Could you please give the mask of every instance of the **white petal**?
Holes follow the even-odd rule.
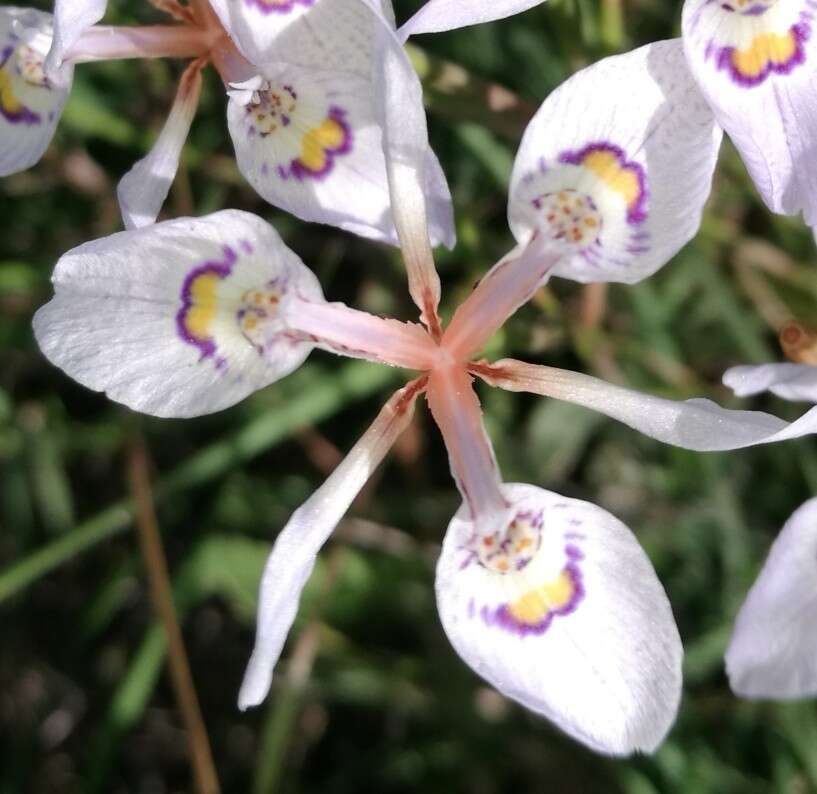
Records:
[[[718,120],[738,149],[761,195],[772,210],[788,214],[803,212],[808,224],[817,224],[817,167],[813,156],[817,145],[817,37],[815,33],[815,6],[812,0],[783,0],[775,3],[759,0],[740,7],[733,2],[712,3],[707,0],[686,0],[683,13],[684,46],[690,67]]]
[[[439,160],[429,146],[426,153],[425,171],[425,188],[426,208],[428,224],[428,235],[433,245],[443,245],[452,251],[456,244],[456,231],[452,197],[448,183]]]
[[[425,322],[436,336],[440,329],[437,311],[440,295],[440,284],[430,245],[435,241],[434,230],[429,227],[429,211],[426,198],[429,175],[428,140],[422,86],[395,32],[384,22],[379,28],[374,90],[378,117],[383,129],[383,140],[392,209],[409,281],[409,291]],[[452,215],[445,218],[452,223],[449,239],[454,240]],[[366,0],[371,7],[375,0]]]
[[[739,695],[750,698],[784,699],[817,696],[817,499],[810,499],[791,516],[773,545],[761,572],[739,613],[726,656],[726,665],[732,689]]]
[[[228,107],[228,126],[235,148],[239,170],[264,199],[304,220],[326,223],[372,238],[397,242],[389,210],[389,196],[380,130],[374,118],[368,81],[355,75],[286,66],[280,69],[264,88],[256,92],[258,100],[243,106],[231,98]]]
[[[588,375],[507,359],[485,367],[478,365],[471,370],[491,384],[514,391],[526,391],[578,404],[615,419],[642,433],[665,443],[697,451],[724,451],[797,438],[817,432],[817,408],[813,408],[794,422],[788,423],[773,415],[762,412],[725,409],[710,400],[698,398],[684,401],[668,400],[611,384]]]
[[[201,74],[202,62],[196,61],[189,66],[182,76],[176,96],[166,123],[148,155],[136,163],[118,184],[117,194],[125,225],[129,229],[139,228],[154,223],[166,198],[177,171],[182,150],[190,129],[198,104],[201,88]]]
[[[399,34],[404,41],[411,35],[423,33],[445,31],[505,18],[521,12],[540,4],[544,0],[429,0],[411,19],[400,28]]]
[[[756,366],[743,365],[731,368],[724,373],[723,383],[734,391],[737,396],[743,397],[767,391],[787,400],[817,403],[817,367],[803,364],[787,363],[770,363]]]
[[[44,61],[51,43],[52,29],[52,15],[30,9],[3,7],[0,11],[0,177],[26,169],[39,161],[49,144],[70,90],[74,67],[67,65],[47,78],[44,67]]]
[[[139,411],[159,416],[195,416],[223,409],[294,370],[302,363],[313,346],[284,337],[288,296],[322,299],[317,279],[283,243],[273,228],[250,213],[228,210],[198,219],[184,218],[118,234],[80,246],[61,257],[54,272],[55,297],[34,316],[34,330],[39,345],[47,357],[77,381]]]
[[[50,75],[61,67],[65,54],[79,39],[83,32],[98,22],[104,16],[108,0],[55,0],[54,7],[54,41],[48,56],[46,69]]]
[[[260,589],[256,643],[239,694],[239,708],[244,709],[260,704],[268,693],[274,669],[296,614],[301,592],[313,570],[317,554],[357,495],[398,437],[411,421],[419,385],[416,380],[397,392],[384,407],[371,426],[320,488],[295,512],[277,538],[265,568]]]
[[[437,570],[437,600],[443,626],[454,648],[472,668],[505,695],[555,722],[562,730],[600,752],[615,755],[653,751],[662,742],[676,715],[681,693],[682,646],[667,597],[647,557],[628,528],[601,508],[528,485],[514,484],[503,488],[518,512],[507,536],[475,548],[473,527],[462,508],[450,524]]]
[[[373,113],[371,83],[367,80],[352,74],[282,66],[247,105],[231,98],[228,107],[228,125],[235,148],[239,169],[263,198],[305,220],[330,224],[360,235],[396,244],[397,239],[392,216],[381,129]],[[449,207],[443,198],[444,180],[432,169],[429,182],[435,198],[436,217],[443,221],[436,233],[450,242],[453,225]],[[424,156],[432,157],[427,147]]]
[[[574,244],[577,254],[556,269],[555,274],[580,281],[640,281],[666,263],[698,230],[703,206],[708,196],[722,134],[686,67],[679,39],[652,44],[624,55],[610,57],[572,76],[546,100],[526,130],[515,162],[510,191],[509,218],[516,240],[525,242],[536,228]]]
[[[373,49],[373,17],[362,0],[210,0],[211,5],[237,46],[250,62],[258,66],[283,61],[299,66],[356,73],[362,76],[369,76]],[[389,4],[374,0],[377,12],[387,16],[391,15]]]

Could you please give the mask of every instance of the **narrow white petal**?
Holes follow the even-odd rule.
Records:
[[[5,176],[25,169],[37,163],[49,145],[71,87],[73,68],[70,64],[47,76],[44,63],[52,37],[52,18],[50,14],[29,9],[2,7],[0,11],[0,176]]]
[[[371,426],[320,488],[295,512],[277,538],[265,568],[260,587],[256,643],[239,693],[238,704],[242,710],[262,703],[269,690],[274,669],[296,614],[301,592],[313,569],[318,552],[368,479],[411,420],[418,388],[417,380],[397,392],[384,407]]]
[[[725,409],[710,400],[698,398],[684,401],[675,401],[649,395],[611,384],[583,374],[511,360],[503,360],[484,368],[478,365],[473,371],[490,383],[514,391],[527,391],[581,405],[615,419],[642,433],[665,443],[697,451],[724,451],[796,438],[817,432],[817,408],[813,408],[794,422],[789,423],[764,412]]]
[[[404,41],[411,35],[423,33],[445,31],[505,18],[529,9],[541,3],[545,0],[429,0],[414,16],[400,28],[399,34]]]
[[[745,5],[694,0],[684,2],[682,26],[685,51],[691,69],[719,122],[736,146],[764,200],[773,211],[789,214],[803,213],[807,224],[817,224],[817,170],[814,153],[817,142],[817,7],[812,0],[759,0]]]
[[[731,687],[739,695],[749,698],[788,699],[817,696],[817,497],[806,502],[791,516],[773,545],[763,568],[740,611],[726,656],[726,665]]]
[[[54,38],[46,63],[46,70],[50,75],[58,70],[61,66],[66,53],[79,39],[83,32],[101,20],[105,13],[108,0],[55,0],[54,7]]]
[[[509,200],[509,220],[516,239],[524,243],[536,229],[568,241],[576,252],[556,269],[554,274],[584,282],[605,281],[637,282],[659,269],[696,233],[710,187],[722,134],[686,66],[680,39],[651,44],[626,54],[604,59],[571,77],[546,100],[526,130],[514,165]]]
[[[731,368],[723,374],[723,383],[734,391],[737,396],[744,397],[768,391],[784,399],[795,401],[803,401],[817,404],[817,366],[783,362],[785,363],[770,363],[756,366],[744,365]]]
[[[63,255],[54,272],[55,297],[37,312],[34,319],[35,337],[46,356],[78,382],[134,409],[157,416],[196,416],[226,408],[299,367],[313,346],[287,337],[286,311],[293,298],[322,299],[318,281],[266,222],[248,213],[229,210],[198,219],[183,218],[89,242]]]
[[[198,104],[201,88],[201,61],[194,61],[183,73],[175,99],[166,123],[148,155],[136,163],[118,184],[117,195],[126,229],[139,228],[154,223],[166,198],[177,171],[182,150],[190,129]]]
[[[681,666],[683,650],[668,600],[648,558],[628,528],[601,508],[528,485],[514,484],[503,487],[517,514],[505,537],[483,538],[479,544],[466,510],[462,508],[449,525],[437,571],[437,601],[444,629],[457,652],[478,673],[502,693],[554,722],[565,732],[599,752],[612,755],[651,752],[661,743],[675,719],[681,693]]]
[[[438,328],[437,309],[440,297],[440,284],[432,253],[426,192],[428,185],[429,148],[422,86],[395,32],[385,23],[379,28],[375,80],[376,107],[382,128],[392,211],[408,276],[410,293],[416,305],[420,307],[425,323],[434,329]],[[448,236],[453,241],[453,217],[451,215],[452,230]]]

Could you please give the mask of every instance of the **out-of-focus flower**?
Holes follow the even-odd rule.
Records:
[[[813,226],[817,221],[817,171],[814,154],[817,147],[817,40],[814,28],[817,5],[813,0],[685,0],[683,11],[683,38],[689,67],[718,120],[738,149],[763,199],[773,211],[788,214],[803,213],[806,222]]]
[[[29,167],[39,160],[48,146],[70,90],[73,74],[72,66],[68,65],[47,75],[44,68],[44,60],[51,44],[52,24],[50,15],[36,10],[3,6],[0,10],[0,177]]]
[[[761,571],[738,615],[726,657],[726,665],[731,687],[737,694],[749,698],[791,699],[817,695],[817,498],[812,498],[798,508],[786,523],[773,545]],[[798,323],[790,323],[783,328],[780,335],[781,345],[790,362],[735,367],[725,372],[723,380],[740,397],[768,391],[787,400],[817,403],[817,334]]]
[[[474,359],[489,337],[554,273],[573,278],[636,280],[655,270],[693,234],[714,166],[718,130],[683,69],[679,42],[661,43],[603,62],[572,78],[545,103],[525,135],[514,172],[509,210],[518,245],[486,275],[443,330],[438,312],[439,286],[429,244],[422,173],[425,127],[420,88],[391,31],[380,43],[381,78],[374,83],[382,119],[394,215],[414,298],[426,327],[376,317],[324,300],[312,275],[267,224],[249,214],[227,211],[200,219],[171,221],[86,244],[63,256],[54,272],[55,296],[34,318],[35,333],[45,355],[79,381],[139,410],[165,416],[190,416],[224,408],[296,368],[313,347],[415,370],[421,374],[396,393],[327,481],[295,512],[276,540],[261,582],[257,640],[238,700],[243,709],[263,701],[317,554],[370,475],[410,420],[416,399],[423,392],[443,437],[463,505],[449,526],[437,571],[438,606],[445,631],[464,660],[496,688],[599,752],[620,755],[657,748],[674,720],[680,697],[682,646],[666,596],[646,556],[629,530],[604,510],[527,485],[503,484],[472,385],[474,375],[495,386],[566,400],[604,413],[658,440],[695,450],[724,450],[794,437],[817,431],[817,408],[790,425],[766,413],[726,410],[707,400],[677,402],[645,395],[580,374],[511,360],[490,363]]]

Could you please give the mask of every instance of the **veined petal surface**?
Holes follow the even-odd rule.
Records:
[[[817,32],[815,26],[816,0],[729,0],[722,2],[686,0],[683,10],[683,40],[689,66],[721,125],[737,147],[763,199],[773,211],[788,214],[802,213],[810,225],[817,223],[817,168],[814,155],[817,148]]]
[[[30,9],[2,7],[0,11],[0,176],[5,176],[25,169],[37,163],[49,145],[71,87],[73,67],[68,65],[47,77],[44,64],[52,39],[52,18],[50,14]]]
[[[79,246],[61,257],[53,276],[56,296],[34,316],[34,332],[44,355],[78,382],[138,411],[164,417],[198,416],[225,408],[299,367],[313,346],[286,336],[286,307],[291,296],[322,300],[318,281],[266,222],[248,213],[228,209],[200,219],[184,218],[114,235]]]
[[[443,626],[454,648],[473,669],[505,695],[552,721],[568,734],[600,752],[613,755],[653,751],[665,737],[675,717],[680,700],[682,647],[668,600],[648,558],[628,528],[601,508],[529,485],[513,484],[503,487],[516,512],[505,536],[479,539],[464,507],[453,519],[447,531],[437,569],[437,600]]]
[[[373,48],[373,31],[375,22],[364,0],[209,0],[211,5],[238,48],[250,62],[258,66],[273,62],[285,61],[297,65],[328,70],[350,71],[369,75]],[[390,0],[372,0],[373,7],[393,26],[394,16]]]
[[[686,66],[680,39],[650,44],[626,54],[607,58],[575,74],[549,96],[527,128],[516,159],[510,187],[509,220],[517,241],[526,242],[535,230],[568,241],[576,251],[554,270],[554,274],[584,282],[601,281],[638,282],[665,264],[696,233],[709,191],[722,134]]]
[[[738,615],[726,657],[726,665],[731,687],[739,695],[750,698],[792,699],[817,695],[817,498],[813,498],[801,506],[790,518],[775,541],[760,573]]]

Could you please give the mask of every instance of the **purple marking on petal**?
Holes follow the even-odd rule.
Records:
[[[540,636],[546,633],[556,617],[562,617],[572,614],[576,610],[586,594],[583,579],[583,575],[579,564],[584,558],[583,552],[574,545],[570,544],[565,547],[565,553],[568,560],[562,571],[570,579],[573,591],[567,603],[554,609],[548,609],[547,613],[539,622],[532,624],[520,622],[511,612],[509,604],[504,604],[494,609],[484,606],[480,609],[480,617],[486,626],[499,628],[522,637],[531,636]]]
[[[201,360],[215,356],[216,351],[216,344],[212,337],[199,338],[190,331],[187,325],[188,316],[194,305],[192,290],[196,279],[203,275],[211,274],[222,280],[229,276],[237,259],[237,254],[231,246],[223,245],[224,260],[208,260],[189,271],[183,282],[180,295],[181,307],[176,314],[176,325],[179,336],[186,342],[198,348],[201,353]],[[216,363],[217,368],[223,359],[219,359]]]
[[[41,123],[41,116],[28,108],[16,97],[12,93],[12,98],[17,101],[19,108],[9,108],[3,100],[6,96],[6,93],[0,93],[0,114],[9,122],[13,124],[24,124],[28,126],[36,125]],[[15,50],[13,46],[7,46],[0,53],[0,70],[8,69],[8,62]]]
[[[558,158],[559,162],[579,166],[584,165],[584,161],[588,156],[598,152],[610,154],[615,157],[620,168],[631,172],[636,176],[639,188],[637,198],[628,204],[627,218],[628,224],[637,225],[645,221],[647,216],[646,206],[648,195],[645,172],[643,167],[638,163],[627,159],[625,151],[620,147],[608,141],[598,141],[589,144],[578,150],[562,152]]]
[[[781,63],[773,61],[767,54],[766,62],[759,73],[755,75],[748,75],[740,71],[735,64],[736,47],[717,47],[713,41],[706,47],[705,58],[713,58],[717,71],[725,71],[734,83],[745,88],[751,88],[761,85],[772,75],[787,75],[793,72],[795,68],[806,62],[805,43],[810,39],[812,30],[811,25],[812,15],[807,12],[801,12],[800,21],[791,27],[787,34],[792,37],[794,44],[794,51],[789,59]]]
[[[328,175],[334,167],[335,159],[348,153],[352,150],[353,142],[353,133],[346,119],[347,111],[337,106],[331,106],[329,109],[328,118],[338,124],[343,134],[343,139],[338,146],[326,148],[322,151],[326,154],[324,165],[318,170],[311,169],[299,158],[292,160],[288,167],[278,166],[278,175],[285,180],[291,178],[301,182],[307,179],[322,179]]]
[[[297,6],[309,7],[314,5],[315,0],[244,0],[245,5],[255,8],[265,15],[274,14],[286,14],[291,12]]]

